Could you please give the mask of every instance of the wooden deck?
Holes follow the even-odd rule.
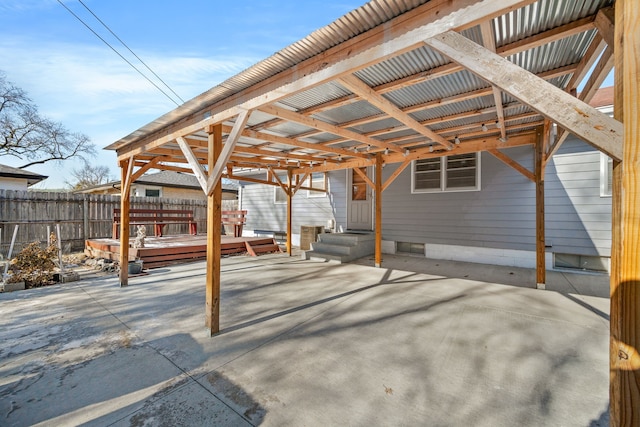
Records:
[[[177,263],[206,259],[206,235],[172,235],[159,237],[146,237],[144,248],[130,248],[129,255],[129,261],[142,260],[144,268],[155,268]],[[245,253],[249,255],[256,256],[264,253],[283,252],[273,238],[257,237],[236,237],[222,235],[221,240],[221,255],[241,254]],[[103,238],[85,240],[85,253],[89,256],[96,258],[104,258],[119,261],[120,242],[116,239]],[[136,239],[131,238],[130,245]]]

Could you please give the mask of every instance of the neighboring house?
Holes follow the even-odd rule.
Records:
[[[42,181],[49,177],[20,169],[0,164],[0,190],[9,190],[26,191],[29,187]]]
[[[180,199],[205,200],[207,198],[194,175],[179,172],[167,171],[161,171],[156,173],[148,174],[143,175],[131,185],[131,196],[138,197],[154,197]],[[76,193],[97,194],[120,194],[121,181],[115,181],[76,191]],[[235,184],[229,183],[223,183],[223,200],[237,200],[238,191]]]
[[[487,152],[480,153],[413,161],[383,193],[382,227],[383,253],[409,254],[431,258],[535,268],[536,244],[535,183]],[[545,179],[545,210],[547,267],[608,271],[611,245],[611,159],[575,137],[569,136],[547,165]],[[331,231],[372,230],[374,225],[374,207],[371,190],[359,175],[348,169],[327,173],[327,194],[301,190],[293,197],[293,243],[299,245],[301,225],[323,226]],[[248,210],[246,230],[262,230],[281,231],[286,229],[286,195],[277,187],[243,182],[240,191],[240,208]],[[504,152],[533,172],[533,146],[504,149]],[[612,114],[613,88],[600,89],[591,104],[605,112]],[[383,168],[383,183],[397,169],[397,163]],[[324,179],[322,174],[314,174],[313,189],[322,186]]]

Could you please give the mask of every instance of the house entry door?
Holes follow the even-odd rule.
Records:
[[[349,180],[349,186],[347,206],[347,228],[350,230],[364,230],[371,231],[373,223],[373,205],[372,201],[373,197],[371,189],[364,179],[354,170],[348,170]],[[359,169],[369,176],[368,172],[368,168],[364,167]]]

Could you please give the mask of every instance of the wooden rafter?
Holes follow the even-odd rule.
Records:
[[[501,137],[506,140],[506,131],[502,101],[502,95],[500,89],[494,85],[492,85],[492,89],[497,118],[496,124],[499,125],[501,132]],[[487,49],[494,53],[496,52],[496,46],[495,35],[492,20],[481,22],[480,27],[482,36],[483,44]]]
[[[455,32],[448,31],[435,37],[426,39],[425,43],[464,66],[479,77],[490,82],[552,120],[615,159],[620,159],[622,154],[622,125],[615,120],[505,59],[493,53]]]
[[[294,122],[342,137],[346,139],[377,147],[386,148],[398,152],[402,152],[402,148],[395,145],[387,143],[383,141],[364,136],[356,132],[313,118],[282,108],[271,105],[260,107],[260,111]]]
[[[591,30],[595,27],[594,23],[597,15],[592,15],[575,21],[502,46],[495,51],[500,55],[505,57],[531,49],[580,33]],[[400,79],[373,87],[372,90],[381,95],[382,94],[446,76],[463,70],[464,68],[455,63],[449,63],[426,71],[422,71]],[[354,102],[357,98],[352,94],[308,108],[299,113],[308,115],[339,107]],[[282,119],[275,119],[255,126],[251,129],[256,130],[268,128],[281,123]],[[483,21],[480,25],[484,25],[490,21]]]
[[[523,175],[528,179],[533,182],[535,182],[535,177],[534,173],[530,171],[507,155],[497,149],[489,149],[488,152],[501,161],[514,169]]]
[[[337,80],[343,85],[356,94],[368,102],[411,129],[448,149],[452,149],[454,145],[423,125],[403,111],[401,109],[386,98],[377,93],[356,76],[352,75],[346,75]],[[385,146],[382,148],[391,148]]]

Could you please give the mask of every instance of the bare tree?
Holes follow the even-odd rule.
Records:
[[[5,75],[0,70],[0,155],[9,155],[27,162],[18,168],[23,168],[52,161],[62,161],[72,158],[80,158],[86,161],[88,157],[94,157],[96,153],[95,145],[91,144],[89,137],[83,134],[71,132],[61,124],[50,120],[40,115],[32,101],[22,89],[7,81]]]
[[[106,183],[114,180],[107,165],[99,165],[95,166],[85,163],[82,168],[73,169],[71,174],[75,181],[71,182],[67,181],[66,184],[73,190],[78,190]]]

